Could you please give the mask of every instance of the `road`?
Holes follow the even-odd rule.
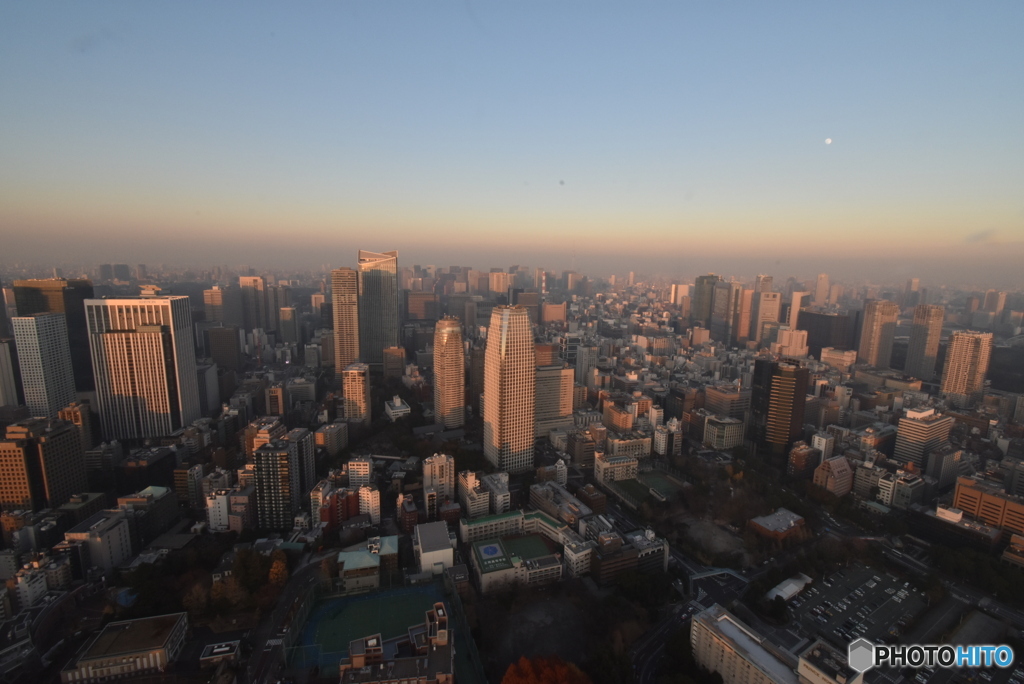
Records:
[[[305,555],[285,587],[272,613],[262,619],[251,635],[252,653],[246,673],[249,684],[264,684],[276,677],[278,667],[284,660],[281,629],[284,620],[297,598],[307,590],[318,577],[320,561],[335,550],[313,555]]]
[[[656,679],[660,662],[664,654],[666,638],[679,629],[690,619],[689,604],[677,604],[670,608],[670,614],[644,635],[631,649],[630,654],[634,672],[634,684],[651,684]]]

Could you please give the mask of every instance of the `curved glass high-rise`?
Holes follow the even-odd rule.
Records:
[[[460,319],[445,316],[435,324],[433,359],[434,389],[434,404],[435,422],[449,429],[461,427],[465,420],[465,358]]]

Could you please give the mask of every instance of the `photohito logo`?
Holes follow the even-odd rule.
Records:
[[[1011,647],[1004,645],[920,645],[916,644],[900,645],[877,645],[865,639],[861,638],[850,643],[848,649],[848,663],[852,670],[862,673],[875,667],[910,668],[935,667],[945,668],[972,667],[991,667],[1008,668],[1014,663],[1014,653]]]

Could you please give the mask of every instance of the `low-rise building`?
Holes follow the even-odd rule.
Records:
[[[602,454],[594,458],[594,476],[600,482],[613,482],[621,480],[635,479],[638,473],[639,461],[635,456],[614,456]]]
[[[507,589],[517,585],[540,585],[561,580],[562,572],[561,560],[557,555],[547,552],[542,541],[536,540],[543,551],[527,551],[525,542],[528,538],[514,540],[518,543],[516,548],[510,549],[502,539],[498,538],[479,541],[473,545],[471,560],[481,592],[486,594]]]
[[[122,679],[148,673],[164,672],[179,656],[184,645],[188,628],[187,613],[178,613],[161,616],[109,623],[73,660],[61,673],[61,684],[82,683],[96,683]]]
[[[454,684],[454,650],[445,605],[439,602],[426,612],[426,618],[422,624],[410,626],[404,635],[384,641],[379,633],[350,642],[347,657],[340,661],[340,684]]]
[[[753,518],[748,521],[748,527],[755,532],[765,537],[779,541],[783,541],[800,534],[804,528],[805,520],[800,516],[784,508],[779,508],[772,514]]]
[[[799,684],[800,680],[790,667],[775,654],[770,644],[760,635],[721,606],[716,604],[694,616],[691,629],[691,645],[694,658],[699,666],[708,671],[718,673],[724,681],[734,684]]]
[[[430,572],[436,575],[441,573],[454,565],[454,550],[452,541],[449,535],[447,524],[442,521],[417,525],[413,538],[415,555],[421,572]]]

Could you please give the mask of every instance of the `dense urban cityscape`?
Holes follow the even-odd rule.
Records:
[[[958,290],[911,279],[898,286],[760,274],[742,279],[707,273],[685,280],[628,273],[599,276],[518,265],[481,271],[467,266],[404,265],[397,251],[359,251],[351,266],[316,272],[108,264],[95,267],[7,267],[0,332],[1,506],[5,677],[11,682],[41,673],[47,681],[96,682],[141,675],[165,681],[312,682],[592,681],[596,683],[962,681],[954,669],[853,671],[847,664],[848,643],[1010,643],[1024,628],[1024,292]],[[1021,669],[970,671],[990,681],[1019,681]]]
[[[93,0],[80,4],[0,0],[0,684],[1024,684],[1024,2],[793,2],[393,0],[284,3]]]

